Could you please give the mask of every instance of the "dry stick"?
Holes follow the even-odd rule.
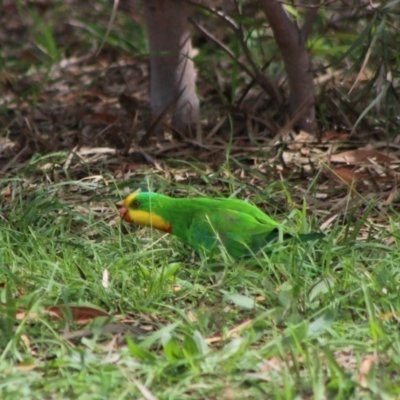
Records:
[[[288,16],[281,3],[275,0],[259,0],[261,6],[268,19],[274,34],[275,39],[281,51],[285,66],[288,78],[290,90],[289,101],[292,115],[305,105],[310,105],[307,115],[301,118],[299,125],[303,129],[313,133],[316,129],[315,110],[313,106],[314,102],[313,87],[313,79],[311,74],[308,54],[306,50],[305,42],[318,11],[317,5],[310,9],[305,18],[305,22],[302,29],[299,29],[293,21]]]
[[[188,20],[209,39],[212,41],[224,51],[253,79],[257,81],[267,94],[268,94],[280,104],[282,103],[282,98],[277,89],[270,81],[268,81],[263,72],[254,61],[251,55],[251,53],[245,41],[242,29],[229,17],[219,11],[192,0],[187,0],[188,3],[198,6],[218,17],[220,19],[225,23],[230,26],[236,35],[241,45],[244,54],[253,71],[251,72],[247,66],[237,59],[233,52],[223,44],[204,28],[195,22],[192,17]]]
[[[257,83],[256,79],[252,78],[249,84],[246,86],[238,100],[237,99],[236,105],[239,106],[242,102],[252,87]],[[271,61],[269,61],[265,63],[261,69],[262,72],[269,66],[270,62]]]
[[[125,324],[121,323],[110,323],[105,325],[100,328],[101,333],[106,333],[113,334],[124,333],[124,334],[128,332],[135,335],[144,335],[149,333],[149,332],[139,327]],[[93,336],[93,330],[82,329],[82,330],[71,331],[62,333],[60,336],[67,340],[81,339],[83,337],[89,337]]]
[[[252,73],[244,64],[237,60],[235,55],[224,45],[203,28],[191,19],[190,22],[194,25],[211,40],[224,50],[231,58],[235,60],[242,69],[251,77],[252,81],[247,87],[240,98],[237,104],[241,103],[253,84],[257,82],[264,90],[268,94],[279,104],[282,104],[282,97],[276,87],[276,86],[269,82],[264,75],[264,69],[268,66],[269,62],[260,69],[254,61],[244,38],[242,25],[237,25],[234,20],[219,11],[200,4],[194,1],[188,0],[191,3],[199,6],[215,15],[228,25],[229,25],[236,35],[241,45],[245,56],[253,71]],[[271,129],[271,126],[265,121],[262,122]],[[237,6],[237,10],[239,10],[237,3],[235,2]]]
[[[118,7],[119,1],[120,0],[114,0],[113,8],[109,21],[106,32],[104,36],[101,44],[95,55],[96,58],[100,53],[109,35],[114,23]]]
[[[27,143],[13,158],[6,163],[0,171],[0,175],[3,175],[11,166],[15,164],[15,163],[28,148],[29,147],[29,143]]]
[[[260,68],[256,63],[253,58],[245,40],[242,24],[237,25],[233,20],[222,13],[217,11],[218,17],[231,26],[240,42],[242,48],[245,56],[247,60],[252,68],[257,80],[260,85],[270,96],[276,100],[278,104],[282,104],[283,100],[282,97],[274,84],[267,79],[264,74],[263,68]],[[236,0],[233,2],[236,6],[237,12],[241,16],[240,8]]]
[[[189,22],[190,22],[202,33],[211,41],[213,42],[219,47],[231,58],[235,61],[236,61],[239,66],[251,77],[255,79],[254,75],[253,74],[241,61],[237,59],[234,53],[226,46],[222,43],[203,27],[196,22],[191,18],[189,18]]]
[[[49,146],[49,142],[42,138],[38,129],[36,125],[31,117],[24,117],[24,120],[29,130],[29,132],[33,138],[47,149],[47,150],[54,151],[54,146]]]
[[[151,136],[157,127],[160,122],[168,112],[172,110],[183,93],[185,89],[186,88],[182,88],[178,94],[171,100],[160,114],[156,116],[149,127],[146,132],[141,139],[139,144],[141,144],[145,143],[147,139]]]
[[[211,137],[214,136],[214,135],[226,121],[227,119],[227,115],[224,115],[216,124],[210,131],[206,137],[206,138],[207,143]]]
[[[304,117],[307,113],[310,107],[310,104],[304,104],[291,118],[281,129],[279,129],[278,133],[270,140],[271,146],[275,144],[284,134],[289,132],[293,130],[293,126]]]
[[[123,152],[123,154],[128,154],[133,140],[137,137],[137,131],[136,131],[138,120],[139,111],[136,109],[132,117],[131,126],[128,137],[125,144]]]
[[[134,139],[137,141],[137,125],[139,113],[139,104],[138,100],[134,97],[129,96],[124,93],[121,93],[118,98],[118,100],[122,108],[123,108],[130,119],[131,125],[125,144],[122,154],[129,154],[129,150]]]
[[[275,93],[278,93],[275,88],[272,89],[273,85],[270,84],[266,79],[264,75],[260,75],[252,72],[247,66],[237,59],[234,53],[226,46],[222,43],[203,27],[196,22],[191,18],[188,20],[202,33],[211,41],[215,43],[219,47],[231,58],[238,64],[240,68],[244,71],[266,91],[270,96],[278,101],[280,100],[280,95],[275,95]]]
[[[318,13],[319,7],[315,4],[314,6],[309,8],[309,10],[305,16],[302,28],[301,29],[301,35],[305,43],[308,38],[308,37],[311,32],[313,23]]]

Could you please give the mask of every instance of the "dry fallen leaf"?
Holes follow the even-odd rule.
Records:
[[[105,269],[103,270],[102,279],[102,286],[107,289],[109,286],[109,278],[110,280],[109,274],[107,269]]]
[[[109,317],[110,315],[106,312],[102,310],[96,308],[85,306],[77,306],[60,305],[51,307],[46,311],[51,315],[60,318],[64,319],[66,314],[67,316],[70,314],[75,322],[79,324],[85,324],[91,320],[97,317]]]
[[[249,326],[253,323],[253,322],[254,321],[249,319],[228,331],[224,337],[223,337],[219,335],[207,338],[204,340],[208,343],[213,343],[218,342],[226,338],[230,338],[237,337],[238,333],[240,332]]]
[[[23,372],[28,372],[33,370],[37,368],[37,366],[36,365],[32,363],[33,364],[20,364],[15,367],[18,371]]]
[[[366,387],[368,382],[367,381],[368,375],[374,366],[379,360],[378,356],[376,355],[369,355],[364,358],[361,364],[359,372],[357,379],[357,381],[361,386]]]
[[[388,163],[395,162],[396,159],[380,152],[363,148],[358,149],[346,151],[338,154],[328,155],[324,156],[326,161],[335,162],[341,162],[349,164],[371,163],[370,159],[381,163]]]
[[[0,196],[9,204],[11,204],[12,200],[12,195],[11,186],[9,183],[2,191],[1,189]]]
[[[321,142],[325,142],[342,141],[346,141],[349,139],[350,133],[342,133],[332,130],[330,131],[326,131],[322,133],[321,138]]]
[[[384,313],[379,315],[378,316],[379,319],[384,321],[392,318],[396,319],[398,322],[400,319],[400,313],[395,311],[391,311],[393,312]]]
[[[282,359],[276,357],[272,357],[272,358],[263,362],[260,369],[260,372],[264,373],[272,371],[281,371]]]
[[[347,184],[350,186],[354,185],[366,179],[370,176],[366,173],[362,172],[357,172],[348,168],[340,167],[338,168],[331,168],[333,169],[324,168],[325,171],[339,182]]]
[[[289,149],[294,150],[298,150],[304,147],[305,144],[307,144],[315,142],[316,140],[315,136],[308,133],[304,131],[302,131],[294,138],[293,142],[292,140],[288,146]]]
[[[17,321],[21,321],[25,319],[33,320],[39,316],[39,313],[35,312],[28,311],[24,310],[18,310],[15,317]]]

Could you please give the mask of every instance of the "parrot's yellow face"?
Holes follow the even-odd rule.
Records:
[[[121,218],[128,222],[131,222],[143,226],[150,226],[165,232],[170,233],[172,229],[171,224],[166,221],[160,216],[151,210],[151,204],[147,197],[141,196],[139,192],[134,192],[127,197],[123,202],[123,206],[120,210],[119,214]]]

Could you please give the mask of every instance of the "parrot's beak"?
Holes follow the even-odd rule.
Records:
[[[119,212],[119,217],[127,222],[132,222],[128,209],[124,207],[122,207]]]

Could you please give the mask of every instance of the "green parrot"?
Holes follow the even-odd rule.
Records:
[[[209,255],[213,253],[222,245],[233,258],[247,257],[255,254],[270,242],[279,238],[279,230],[280,224],[272,219],[255,206],[239,199],[215,198],[173,198],[162,194],[146,192],[136,192],[129,195],[123,202],[123,206],[120,210],[120,217],[126,221],[145,226],[149,226],[176,236],[191,247],[201,255]],[[316,233],[295,236],[302,241],[315,240],[324,237],[323,233]],[[283,239],[289,239],[293,236],[284,232]]]

